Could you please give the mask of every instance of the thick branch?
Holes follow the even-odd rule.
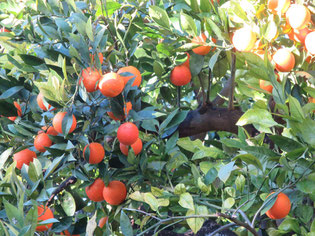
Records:
[[[243,114],[243,112],[239,110],[228,110],[228,108],[212,108],[210,104],[206,107],[201,107],[196,110],[190,111],[187,116],[185,120],[182,122],[178,128],[179,134],[180,137],[184,137],[191,136],[201,133],[209,131],[226,131],[237,134],[238,130],[236,123]],[[247,131],[251,134],[253,134],[257,131],[251,126],[246,126]]]

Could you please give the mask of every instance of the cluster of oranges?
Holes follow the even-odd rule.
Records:
[[[94,92],[98,89],[105,97],[112,98],[117,96],[123,91],[125,86],[129,80],[134,79],[132,86],[140,86],[142,80],[140,71],[136,67],[128,66],[119,69],[117,72],[110,72],[103,75],[94,67],[90,67],[83,69],[79,80],[79,84],[83,84],[87,92]],[[75,116],[66,111],[61,111],[56,113],[52,120],[52,126],[44,126],[38,133],[34,140],[34,147],[39,152],[44,152],[54,144],[50,136],[56,136],[60,134],[71,133],[77,128],[77,121]],[[114,205],[119,205],[125,200],[127,193],[127,189],[124,183],[116,180],[110,181],[107,187],[101,178],[97,178],[94,182],[85,189],[87,197],[92,201],[99,202],[104,200],[109,204]],[[130,146],[136,156],[142,151],[142,141],[139,137],[139,131],[136,125],[131,122],[124,122],[119,127],[117,131],[117,138],[121,144],[119,146],[122,153],[128,157]],[[92,142],[83,147],[83,156],[86,161],[91,164],[97,164],[104,160],[105,156],[105,151],[102,143]],[[37,157],[36,152],[29,149],[24,149],[14,154],[13,158],[16,163],[16,168],[21,169],[25,163],[26,166]],[[38,222],[53,218],[52,210],[40,204],[38,207]],[[116,121],[122,121],[126,119],[132,107],[132,102],[125,102],[124,115],[120,117],[116,117],[113,112],[107,112],[109,117]],[[38,106],[44,111],[52,111],[56,110],[45,100],[44,94],[39,93],[37,97]],[[52,227],[52,224],[41,225],[40,223],[35,230],[40,231],[45,231]],[[17,109],[18,116],[22,116],[22,111],[20,106],[16,101],[14,104]],[[65,125],[65,116],[73,117],[71,125]],[[100,220],[99,226],[103,227],[108,218],[105,217]],[[66,229],[61,235],[71,235]],[[101,52],[98,56],[102,64],[103,58]],[[14,122],[17,117],[7,117]]]

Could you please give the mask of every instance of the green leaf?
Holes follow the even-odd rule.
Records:
[[[286,218],[279,226],[279,230],[281,230],[285,232],[289,232],[293,231],[297,233],[300,233],[300,226],[297,219],[291,218]]]
[[[216,23],[209,18],[207,18],[207,22],[209,25],[211,29],[215,34],[217,36],[219,40],[221,40],[225,41],[225,39],[223,35],[221,30]]]
[[[131,199],[137,201],[145,202],[143,194],[139,191],[136,191],[132,193],[129,195],[130,200]]]
[[[74,121],[72,113],[68,112],[67,112],[63,118],[62,121],[62,131],[64,135],[67,135],[69,132]]]
[[[55,158],[51,164],[50,166],[49,164],[49,166],[45,172],[44,180],[48,177],[50,176],[60,163],[64,157],[64,153],[62,156]]]
[[[144,201],[148,204],[149,204],[152,210],[157,211],[159,206],[159,204],[157,200],[153,195],[152,193],[146,193],[142,194],[144,195]]]
[[[186,220],[187,222],[187,223],[194,233],[197,233],[201,228],[205,220],[204,218],[190,218]],[[208,213],[207,207],[205,206],[199,206],[197,205],[195,209],[197,210],[188,210],[186,214],[186,216],[195,215],[207,215]]]
[[[228,209],[232,208],[232,207],[235,203],[235,199],[230,197],[230,198],[225,199],[223,203],[223,207],[224,209]]]
[[[197,36],[197,28],[195,23],[192,17],[188,15],[181,12],[180,15],[180,22],[182,30],[190,35]]]
[[[289,152],[293,151],[297,149],[303,148],[303,145],[300,143],[294,140],[284,136],[278,135],[270,135],[269,138],[278,146],[283,150],[287,152]]]
[[[133,232],[129,217],[125,214],[123,210],[121,211],[120,220],[120,227],[123,235],[126,236],[133,236]]]
[[[186,192],[186,188],[184,184],[182,183],[180,183],[176,185],[174,189],[174,193],[177,195],[181,195],[181,194]]]
[[[250,109],[246,111],[238,121],[236,124],[236,125],[243,126],[249,124],[255,124],[260,125],[264,127],[270,127],[278,125],[279,124],[274,121],[270,112],[264,109],[254,108],[255,109]]]
[[[228,179],[230,175],[234,168],[234,165],[235,161],[233,161],[229,163],[228,164],[223,166],[224,167],[221,167],[218,173],[218,177],[225,183]]]
[[[90,17],[86,24],[86,33],[90,40],[93,41],[94,41],[94,37],[92,27],[92,18]]]
[[[212,72],[214,68],[214,67],[221,52],[221,50],[219,50],[214,54],[212,55],[209,61],[209,64],[208,65]]]
[[[11,97],[20,91],[25,87],[23,86],[15,86],[13,87],[12,87],[1,94],[0,99],[6,99]]]
[[[9,220],[11,224],[15,225],[14,219],[16,219],[18,224],[18,226],[23,226],[24,222],[24,218],[21,212],[23,212],[23,209],[20,209],[20,210],[11,204],[6,200],[4,199],[3,201],[4,207],[7,217]]]
[[[67,216],[73,216],[76,211],[76,205],[75,200],[71,194],[67,191],[65,191],[64,194],[60,200],[61,201],[61,205],[63,209]]]
[[[258,169],[263,170],[262,164],[261,163],[254,155],[250,154],[240,154],[233,158],[233,161],[235,161],[239,159],[243,161],[248,164],[251,164],[258,168]]]
[[[169,114],[167,118],[162,122],[159,128],[159,132],[162,133],[162,132],[167,126],[175,116],[177,114],[178,110],[178,108],[176,108],[173,112]]]
[[[1,153],[0,158],[0,170],[3,170],[4,165],[7,160],[12,153],[13,151],[13,147],[11,147]]]
[[[309,118],[306,119],[302,121],[304,122],[295,124],[295,126],[298,130],[300,134],[304,140],[304,141],[313,146],[315,146],[315,121]]]
[[[301,106],[298,100],[290,95],[288,97],[290,111],[291,117],[295,118],[297,121],[301,121],[305,119],[304,118],[305,116]]]
[[[245,181],[246,180],[244,176],[243,175],[239,175],[236,179],[235,181],[236,187],[237,190],[241,193],[244,191]]]
[[[189,209],[193,211],[195,210],[194,206],[194,202],[192,197],[190,193],[186,192],[180,195],[180,199],[178,203],[183,207]]]
[[[161,26],[166,28],[169,29],[170,27],[170,21],[167,12],[163,9],[157,6],[152,6],[152,4],[149,8],[149,14],[155,22]]]
[[[217,170],[215,168],[211,168],[207,173],[205,176],[205,183],[206,185],[210,185],[216,178],[218,174]]]
[[[32,55],[24,54],[20,54],[19,56],[21,57],[25,64],[32,66],[38,66],[45,63],[46,62],[42,59]]]
[[[190,57],[190,62],[189,60],[191,75],[194,76],[195,76],[199,74],[203,67],[204,61],[204,56],[196,54],[192,54]]]

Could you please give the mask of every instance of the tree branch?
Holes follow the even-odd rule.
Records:
[[[235,81],[236,64],[236,60],[235,49],[233,49],[231,53],[231,84],[229,94],[229,101],[228,108],[229,110],[233,110],[234,108],[234,99]]]

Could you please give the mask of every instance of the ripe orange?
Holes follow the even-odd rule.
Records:
[[[187,67],[189,69],[190,68],[190,64],[189,59],[190,61],[190,54],[187,52],[186,51],[187,59],[182,65]]]
[[[15,102],[14,101],[14,106],[17,108],[17,112],[18,116],[22,116],[22,111],[19,103]],[[9,120],[14,121],[16,121],[14,120],[18,117],[15,116],[11,116],[13,117],[8,117]]]
[[[0,28],[0,32],[12,32],[4,27],[1,27],[3,28]]]
[[[253,49],[255,45],[256,41],[256,35],[250,28],[246,27],[245,27],[235,31],[233,36],[232,39],[232,43],[237,50],[240,51],[247,52]]]
[[[101,77],[101,76],[98,70],[94,68],[89,67],[83,70],[82,71],[82,81],[85,88],[86,88],[87,92],[93,92],[97,90],[97,86],[99,81]]]
[[[47,129],[46,134],[55,136],[59,134],[58,133],[54,128],[55,127],[51,126]]]
[[[132,104],[131,102],[127,102],[123,110],[124,110],[124,114],[126,114],[122,117],[118,118],[114,116],[113,112],[107,112],[108,116],[114,120],[122,120],[126,118],[127,115],[128,117],[129,113],[129,112],[132,108]]]
[[[85,188],[85,190],[87,197],[91,200],[95,202],[99,202],[104,200],[103,194],[103,190],[105,186],[105,185],[102,179],[98,178],[89,186]]]
[[[51,109],[52,107],[49,103],[47,108],[44,103],[45,99],[42,93],[40,92],[37,96],[37,101],[38,105],[42,110],[46,111]]]
[[[271,10],[272,13],[277,14],[279,12],[281,12],[281,14],[284,14],[288,9],[290,5],[290,0],[268,0],[268,4],[267,6],[269,10]]]
[[[133,150],[136,156],[137,155],[142,151],[142,149],[143,145],[141,140],[139,137],[136,142],[131,145],[131,147]],[[129,148],[130,147],[121,143],[120,144],[120,149],[123,154],[127,156],[128,156]]]
[[[52,144],[52,142],[48,135],[45,133],[41,133],[37,135],[34,140],[34,147],[40,152],[44,152],[46,151],[46,147],[50,147]]]
[[[89,158],[88,162],[91,164],[97,164],[101,162],[104,159],[105,155],[105,151],[103,147],[100,143],[93,142],[85,146],[84,150],[83,151],[83,155],[85,159],[85,153],[88,146],[89,148]]]
[[[109,97],[115,97],[117,96],[123,91],[124,87],[124,80],[119,77],[118,77],[117,73],[111,72],[109,73],[107,73],[101,77],[99,84],[99,89],[104,96]]]
[[[289,72],[294,68],[295,64],[295,58],[293,54],[287,49],[285,48],[281,48],[283,49],[278,49],[274,55],[273,56],[273,60],[275,64],[276,69],[281,72]]]
[[[108,203],[112,205],[120,205],[125,199],[127,194],[127,190],[125,184],[119,181],[114,180],[109,183],[107,187],[106,185],[103,190],[103,194],[104,200]]]
[[[128,67],[123,67],[121,68],[117,71],[118,77],[122,79],[122,81],[123,79],[125,86],[129,80],[134,78],[135,76],[135,79],[132,85],[132,86],[136,86],[139,87],[141,83],[142,79],[140,71],[135,67],[133,66],[126,66]],[[124,76],[123,73],[127,73],[127,72],[132,74],[133,75],[128,75]]]
[[[43,206],[45,205],[41,205],[37,207],[38,211],[38,223],[40,223],[42,221],[46,221],[46,220],[54,218],[54,216],[50,208],[48,207]],[[39,225],[36,227],[36,231],[40,231],[41,232],[46,231],[52,227],[53,223],[48,223],[50,224],[43,225]]]
[[[312,31],[308,28],[306,27],[304,28],[299,30],[295,29],[292,29],[288,34],[288,35],[290,39],[295,41],[297,42],[304,43],[305,41],[306,36]]]
[[[101,228],[103,228],[107,221],[108,221],[108,217],[107,216],[102,218],[99,220],[98,226]]]
[[[54,116],[53,121],[53,126],[55,130],[59,133],[62,133],[62,122],[64,118],[67,113],[68,112],[59,112]],[[76,119],[74,115],[72,115],[72,123],[71,127],[69,131],[69,133],[72,133],[76,127],[77,123]]]
[[[263,80],[259,80],[259,82],[260,88],[270,93],[272,93],[273,87],[271,84],[271,82]],[[280,82],[281,82],[280,79],[280,77],[278,73],[276,73],[277,81]]]
[[[117,131],[117,137],[120,143],[127,145],[131,145],[136,142],[139,136],[139,131],[136,125],[130,122],[126,122],[126,123],[120,125],[120,126]]]
[[[182,65],[175,66],[171,73],[170,78],[171,83],[175,85],[176,86],[182,86],[188,84],[191,80],[191,74],[190,69],[186,67],[186,66],[182,64]]]
[[[98,57],[101,65],[103,62],[103,55],[100,51],[98,54]],[[92,64],[94,61],[94,54],[93,56],[91,52],[90,54],[91,59],[92,57]]]
[[[64,231],[59,234],[61,235],[74,236],[80,236],[80,234],[73,234],[71,235],[69,231],[67,230]]]
[[[306,35],[305,41],[305,45],[306,49],[310,54],[315,55],[315,31],[313,31]]]
[[[303,5],[296,4],[292,4],[286,13],[286,19],[292,28],[297,29],[302,29],[306,27],[307,25],[311,20],[311,14],[308,8]]]
[[[291,208],[291,204],[290,200],[287,195],[283,193],[279,193],[276,200],[274,204],[266,213],[267,216],[272,219],[281,219],[285,217],[289,214]],[[273,191],[272,193],[268,195],[268,196],[275,193]]]
[[[211,46],[200,46],[193,49],[192,50],[195,54],[202,55],[207,55],[211,50]],[[197,36],[193,38],[191,42],[197,44],[202,45],[206,45],[206,42],[207,38],[205,34],[203,33],[202,32],[201,36]],[[216,39],[214,38],[212,38],[212,40],[215,44],[216,43]]]
[[[37,158],[36,153],[28,149],[24,149],[24,150],[18,152],[13,155],[14,162],[15,160],[16,162],[16,167],[19,169],[21,169],[23,165],[24,164],[29,165],[29,163],[33,161],[34,158]]]

